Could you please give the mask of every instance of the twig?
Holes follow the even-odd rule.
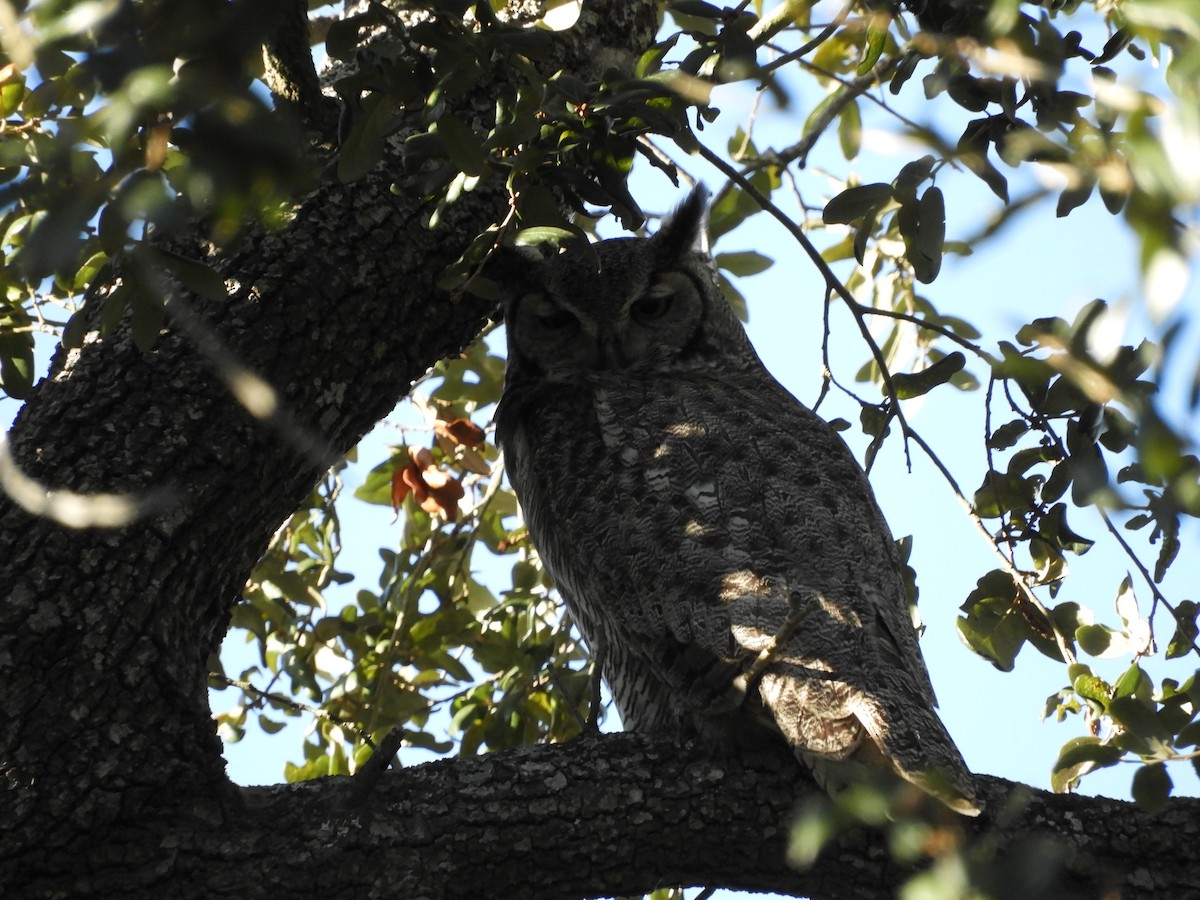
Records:
[[[352,733],[370,747],[375,748],[375,744],[368,735],[353,724],[322,708],[307,704],[290,697],[259,688],[248,681],[214,673],[209,673],[209,678],[222,682],[228,686],[237,688],[246,693],[255,695],[274,704],[288,707],[311,715],[316,718],[328,721]]]
[[[806,10],[812,5],[801,0],[786,0],[773,9],[749,30],[749,35],[758,46],[763,45],[794,21],[795,14]],[[816,40],[815,46],[827,39],[846,17],[853,6],[853,2],[848,2],[832,23]],[[806,53],[813,48],[809,47]]]
[[[919,327],[939,334],[967,349],[986,361],[991,362],[993,358],[979,346],[957,334],[947,327],[937,324],[908,313],[874,307],[861,306],[861,311],[866,315],[874,315],[906,321]]]
[[[842,84],[838,91],[830,100],[804,136],[794,145],[770,155],[771,160],[777,160],[779,164],[785,166],[793,160],[797,161],[802,169],[806,166],[807,157],[812,148],[828,127],[842,112],[847,105],[855,100],[874,84],[895,65],[895,60],[889,60],[865,74]]]
[[[766,645],[749,664],[739,677],[742,693],[748,692],[770,664],[774,662],[780,649],[788,642],[795,631],[820,605],[823,599],[819,593],[809,588],[790,592],[789,601],[789,611],[782,625],[772,636]]]
[[[1124,538],[1105,510],[1100,507],[1096,507],[1107,529],[1122,548],[1138,570],[1152,593],[1155,605],[1160,603],[1168,609],[1175,621],[1177,630],[1179,630],[1179,620],[1174,606],[1168,601],[1155,582],[1147,568],[1128,542]],[[1188,640],[1193,650],[1200,654],[1200,650],[1194,638]],[[1147,618],[1152,620],[1154,609],[1153,606]]]
[[[391,730],[351,780],[349,793],[345,797],[343,801],[344,808],[351,809],[362,805],[378,783],[384,773],[391,765],[405,738],[405,729],[400,725]]]
[[[933,134],[930,130],[895,110],[885,100],[864,91],[860,95],[874,103],[900,122],[919,134]],[[800,60],[801,66],[813,73],[838,82],[844,86],[849,86],[854,80],[823,68],[805,60]],[[935,149],[941,149],[947,146],[944,141],[934,135],[934,139]]]
[[[828,288],[834,291],[847,304],[874,359],[879,368],[887,396],[891,402],[889,412],[898,419],[904,441],[904,452],[907,465],[911,470],[911,457],[906,440],[913,432],[903,413],[891,375],[881,351],[865,321],[864,309],[837,277],[817,249],[797,225],[745,177],[714,152],[702,144],[698,144],[699,152],[711,164],[736,183],[759,204],[760,208],[774,216],[800,245],[821,274]]]
[[[1032,606],[1039,611],[1044,618],[1065,661],[1070,665],[1078,662],[1075,654],[1059,631],[1045,606],[1025,581],[1024,576],[1014,563],[1007,558],[996,544],[992,535],[963,493],[956,480],[945,465],[922,437],[914,432],[909,436],[919,446],[945,479],[964,508],[969,518],[975,526],[987,539],[988,543],[1003,562],[1003,567],[1009,575],[1017,589]]]

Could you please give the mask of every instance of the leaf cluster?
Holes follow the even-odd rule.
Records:
[[[275,22],[249,4],[185,0],[178,3],[40,3],[27,12],[28,33],[5,43],[0,59],[0,249],[4,256],[0,317],[0,378],[7,395],[24,398],[32,384],[34,332],[59,333],[91,285],[121,274],[124,286],[103,299],[102,327],[106,333],[131,307],[143,347],[161,324],[161,293],[148,283],[146,253],[136,257],[148,238],[162,239],[200,218],[214,242],[227,243],[252,219],[280,220],[283,200],[311,182],[311,173],[289,128],[275,117],[255,82],[262,70],[262,46]]]
[[[592,674],[570,624],[548,594],[548,584],[517,515],[514,495],[500,488],[497,451],[471,422],[498,392],[503,363],[480,342],[467,357],[438,366],[437,385],[422,402],[426,423],[404,434],[432,433],[429,445],[409,443],[391,448],[390,456],[373,468],[353,494],[361,502],[394,508],[404,520],[397,547],[380,549],[381,565],[377,588],[358,587],[351,601],[326,589],[351,579],[336,572],[340,544],[336,507],[341,481],[331,477],[279,533],[252,576],[232,621],[258,649],[259,661],[232,680],[217,678],[213,684],[241,689],[241,699],[217,718],[229,738],[239,738],[251,711],[267,732],[279,726],[270,709],[294,718],[321,711],[304,746],[304,762],[286,768],[289,780],[355,772],[384,737],[400,729],[405,747],[437,753],[470,753],[574,736],[589,713]],[[396,488],[419,457],[431,482],[433,471],[460,488],[454,502],[430,493],[422,504],[415,491]],[[512,586],[498,596],[476,576],[479,565],[494,566],[506,562]],[[282,679],[288,693],[301,699],[290,703],[274,695]]]

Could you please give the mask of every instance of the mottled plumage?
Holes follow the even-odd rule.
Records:
[[[839,783],[851,758],[886,765],[962,813],[978,812],[971,775],[934,712],[935,700],[911,620],[894,543],[859,465],[836,432],[777,383],[762,365],[717,284],[712,260],[694,248],[703,221],[704,195],[696,191],[655,237],[608,240],[594,246],[598,258],[579,252],[531,262],[520,275],[506,280],[509,368],[497,419],[501,446],[534,543],[587,641],[596,651],[627,729],[652,732],[690,732],[755,744],[778,732],[824,784]]]

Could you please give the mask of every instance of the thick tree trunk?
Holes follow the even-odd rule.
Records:
[[[346,785],[337,780],[268,789],[238,789],[227,781],[207,702],[205,676],[245,577],[275,528],[301,501],[330,461],[351,447],[435,361],[461,349],[478,332],[490,309],[475,298],[452,299],[434,287],[443,268],[497,213],[503,197],[482,191],[451,207],[438,232],[428,231],[423,204],[391,193],[395,160],[351,186],[329,179],[300,206],[286,231],[252,236],[211,263],[226,277],[231,296],[222,304],[174,293],[171,326],[151,352],[140,351],[126,332],[61,354],[10,432],[10,451],[21,470],[53,491],[152,492],[158,505],[122,529],[73,530],[26,513],[0,495],[0,820],[0,896],[65,896],[567,896],[639,891],[661,883],[712,883],[834,897],[896,883],[881,848],[859,840],[799,877],[781,863],[786,818],[801,783],[792,764],[719,762],[628,736],[442,763],[387,776],[360,808],[343,809]],[[1073,798],[1040,798],[1013,822],[1036,822],[1128,872],[1131,811]],[[564,66],[634,52],[652,39],[654,3],[594,0],[562,48]],[[1161,836],[1143,843],[1164,861],[1142,864],[1167,888],[1181,883],[1167,862],[1174,818],[1156,829],[1142,816],[1138,826]],[[263,380],[276,394],[258,398],[256,419],[228,390],[243,370]],[[1195,806],[1176,802],[1168,816],[1195,816]]]
[[[127,329],[105,340],[90,332],[80,350],[60,353],[12,428],[8,446],[19,469],[51,490],[152,493],[157,505],[129,526],[77,532],[25,512],[0,495],[0,675],[6,688],[0,700],[0,758],[6,786],[0,814],[0,882],[21,883],[94,858],[117,859],[129,845],[156,846],[129,839],[140,830],[157,828],[159,814],[214,816],[236,793],[227,783],[206,697],[208,662],[226,629],[231,605],[274,529],[293,511],[327,466],[353,446],[432,364],[469,344],[486,320],[490,305],[472,297],[453,299],[435,286],[444,269],[480,231],[502,215],[505,198],[498,187],[478,191],[448,209],[437,232],[426,228],[429,205],[390,190],[402,169],[394,152],[371,176],[347,185],[337,183],[330,150],[314,150],[325,181],[300,205],[285,231],[252,234],[229,252],[205,259],[227,279],[228,300],[203,300],[167,284],[169,327],[150,353],[135,348]],[[627,56],[653,39],[655,10],[647,3],[593,3],[575,31],[561,37],[557,65],[580,68],[602,47]],[[480,108],[495,109],[486,84],[481,86]],[[203,241],[195,239],[191,252],[204,260]],[[119,830],[126,839],[111,847],[106,839]],[[230,385],[242,388],[246,407],[231,394]],[[93,288],[100,299],[112,285]]]

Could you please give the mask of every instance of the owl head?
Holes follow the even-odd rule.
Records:
[[[507,295],[504,310],[508,332],[510,381],[522,377],[564,382],[594,372],[637,374],[693,368],[710,368],[718,361],[754,358],[747,338],[720,288],[711,256],[697,248],[705,222],[707,192],[698,186],[652,237],[610,239],[544,259],[524,257],[520,266],[506,265],[503,279]]]

